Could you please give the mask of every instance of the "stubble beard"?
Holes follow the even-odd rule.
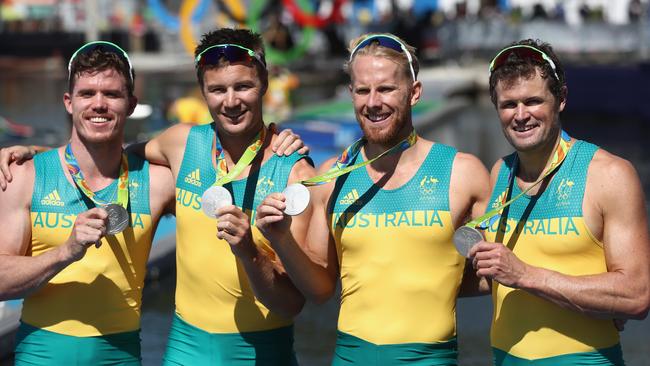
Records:
[[[365,124],[361,124],[361,128],[365,137],[368,142],[379,145],[392,147],[394,145],[400,142],[403,138],[400,134],[408,122],[403,118],[401,118],[387,128],[383,129],[377,129]]]

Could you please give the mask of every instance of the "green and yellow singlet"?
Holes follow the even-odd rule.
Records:
[[[452,243],[453,227],[449,204],[449,183],[456,149],[435,143],[416,174],[402,187],[392,190],[381,189],[372,182],[365,168],[355,170],[337,179],[330,205],[330,223],[336,244],[342,284],[341,305],[338,324],[339,336],[334,364],[396,364],[400,359],[406,364],[456,364],[456,341],[455,303],[462,277],[465,260],[456,251]],[[442,351],[446,361],[434,362],[436,352],[440,356]],[[355,159],[363,159],[359,153]]]
[[[69,265],[38,290],[24,300],[21,320],[30,326],[61,334],[79,337],[87,337],[114,334],[139,330],[141,298],[147,262],[152,240],[152,227],[149,200],[149,178],[148,163],[135,155],[129,155],[129,211],[131,215],[131,224],[123,232],[103,238],[100,248],[90,247],[82,259]],[[36,256],[61,245],[68,239],[78,214],[93,208],[95,204],[83,195],[74,184],[67,180],[57,150],[53,150],[34,156],[35,181],[31,207],[31,217],[32,235],[29,255]],[[101,200],[115,202],[117,191],[117,179],[112,184],[96,193]]]
[[[541,194],[534,196],[525,195],[503,210],[501,220],[495,220],[486,231],[487,241],[504,243],[525,263],[573,276],[580,276],[602,273],[607,271],[603,246],[592,234],[585,223],[582,210],[588,168],[597,146],[577,140],[546,189]],[[491,340],[497,365],[619,365],[623,364],[619,343],[619,336],[612,320],[594,318],[556,305],[551,302],[521,290],[513,289],[493,282],[493,295],[494,310],[491,333]],[[492,207],[497,207],[502,201],[508,186],[516,155],[512,154],[504,159],[491,199]],[[516,184],[512,184],[508,199],[522,192]]]
[[[240,361],[248,357],[260,361],[259,348],[257,356],[251,342],[255,343],[255,349],[265,337],[273,342],[279,342],[277,329],[286,328],[291,342],[284,342],[288,350],[277,348],[276,353],[290,353],[293,358],[291,321],[271,312],[255,297],[244,268],[232,252],[228,243],[217,238],[216,220],[208,217],[201,211],[201,196],[215,181],[216,172],[212,162],[212,148],[216,126],[212,124],[193,127],[189,133],[183,159],[176,183],[177,249],[177,269],[176,310],[178,330],[173,332],[176,338],[198,333],[214,346],[224,351],[216,350],[210,364],[219,365],[233,365],[238,363],[233,346],[243,351]],[[287,157],[272,156],[257,169],[252,169],[248,177],[223,185],[232,193],[234,205],[243,209],[254,224],[255,210],[265,197],[272,192],[281,192],[285,187],[294,164],[305,156],[295,153]],[[172,342],[171,335],[166,358],[167,362],[183,363],[193,360],[183,345],[184,341]],[[275,256],[267,241],[253,224],[251,230],[255,244],[267,251],[271,256]],[[251,332],[260,332],[254,338]],[[242,333],[250,334],[242,337]]]

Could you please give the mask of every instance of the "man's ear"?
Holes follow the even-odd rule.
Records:
[[[126,117],[131,116],[131,115],[134,111],[137,105],[138,101],[137,97],[135,96],[130,96],[129,99],[129,110]]]
[[[69,92],[65,92],[63,96],[63,102],[67,112],[71,115],[72,113],[72,105],[71,107],[72,98],[71,94]]]
[[[558,108],[558,112],[562,112],[565,107],[567,99],[568,91],[568,90],[567,86],[563,86],[561,89],[560,94],[560,99]]]
[[[412,90],[411,93],[411,97],[410,101],[412,107],[413,106],[417,104],[421,96],[422,90],[422,83],[418,80],[416,80],[413,84]]]

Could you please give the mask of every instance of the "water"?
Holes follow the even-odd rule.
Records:
[[[38,128],[38,143],[62,144],[68,135],[66,115],[61,102],[61,95],[65,88],[65,81],[44,74],[17,75],[4,73],[0,78],[0,114],[24,123],[28,122]],[[470,108],[463,109],[451,119],[425,136],[457,146],[462,150],[480,154],[486,164],[491,164],[497,157],[507,152],[508,148],[498,130],[494,109],[483,101],[473,101]],[[592,116],[572,116],[566,127],[571,134],[594,141],[609,150],[631,160],[640,173],[646,192],[650,192],[650,145],[645,142],[650,140],[647,124],[642,121],[627,120],[626,128],[611,124]],[[144,365],[160,365],[174,308],[173,302],[175,274],[150,283],[145,287],[142,317],[142,352]],[[333,299],[322,306],[307,305],[296,321],[296,351],[303,365],[313,366],[328,365],[334,349],[337,311],[337,300]],[[457,310],[460,364],[468,366],[489,365],[489,327],[491,312],[490,297],[459,299]],[[650,334],[650,320],[630,321],[621,335],[624,354],[629,366],[650,365],[650,353],[647,348],[647,339]],[[162,90],[175,83],[192,84],[191,77],[169,74],[140,78],[148,80],[140,88],[145,103],[165,95]],[[134,136],[160,123],[152,120],[142,121],[130,121],[129,135]],[[34,90],[38,90],[39,99],[35,99]]]

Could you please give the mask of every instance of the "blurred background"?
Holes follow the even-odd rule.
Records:
[[[347,58],[347,42],[365,32],[393,32],[415,47],[421,64],[420,78],[424,85],[424,96],[413,112],[415,125],[421,135],[477,155],[488,167],[511,150],[502,135],[487,91],[488,61],[501,47],[523,38],[537,38],[550,42],[565,65],[569,90],[567,107],[561,116],[564,128],[574,137],[589,140],[631,161],[639,172],[646,193],[650,192],[650,143],[650,30],[648,0],[234,0],[0,0],[0,146],[27,144],[54,146],[66,143],[71,126],[61,101],[67,86],[67,62],[72,53],[86,41],[105,40],[117,43],[130,53],[136,72],[136,94],[141,102],[127,125],[127,141],[146,140],[174,123],[205,123],[211,121],[197,86],[193,65],[193,48],[203,33],[217,27],[248,27],[261,33],[265,39],[271,79],[265,102],[265,121],[294,129],[312,148],[312,154],[317,163],[335,154],[360,136],[347,90],[348,78],[342,67]],[[173,310],[174,281],[174,218],[166,218],[157,232],[144,299],[142,331],[144,365],[160,365]],[[335,298],[324,306],[307,306],[296,322],[296,348],[302,365],[328,365],[331,358],[336,328],[337,302]],[[457,313],[461,365],[490,365],[489,344],[490,298],[459,299]],[[647,340],[650,335],[650,320],[630,321],[621,335],[627,365],[650,365]],[[0,302],[0,365],[12,365],[13,333],[19,315],[20,301]]]

